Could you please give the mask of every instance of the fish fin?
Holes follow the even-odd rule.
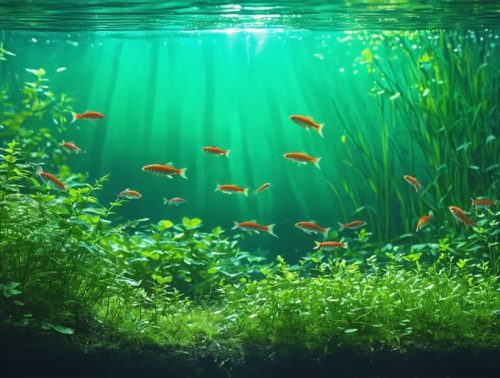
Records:
[[[169,198],[163,198],[163,205],[167,205],[169,200],[167,199]]]
[[[173,179],[172,175],[169,174],[169,175],[164,176],[169,179]]]
[[[249,188],[245,188],[243,192],[243,195],[247,197],[248,197],[248,194]]]
[[[275,224],[272,224],[267,226],[267,232],[272,236],[277,238],[279,237],[275,234],[273,229],[274,229]]]
[[[315,242],[315,246],[316,247],[312,248],[316,250],[321,248],[321,242],[315,241],[314,244]]]
[[[219,184],[216,184],[216,188],[214,190],[215,192],[220,191],[220,188],[219,190],[220,186]]]
[[[182,178],[187,179],[186,172],[187,168],[182,168],[184,169],[180,169],[180,173],[179,174]]]
[[[231,151],[231,150],[232,149],[228,149],[225,154],[225,155],[228,159]]]
[[[35,172],[37,176],[41,176],[42,172],[43,174],[43,169],[39,166],[38,165]]]
[[[314,165],[319,169],[321,169],[320,165],[319,164],[319,163],[322,158],[321,157],[317,157],[314,163]]]
[[[166,164],[164,165],[173,166],[173,162],[169,161],[170,162],[164,163]]]
[[[237,221],[233,221],[234,225],[231,229],[232,230],[234,230],[238,228],[239,224]]]
[[[323,133],[324,123],[320,123],[322,124],[319,124],[319,128],[317,129],[319,134],[323,139],[324,137]]]
[[[348,242],[343,242],[344,246],[343,244],[343,248],[348,249]]]
[[[340,231],[344,230],[346,227],[344,226],[346,225],[340,222],[337,222],[340,228]]]
[[[326,229],[325,227],[325,230],[323,234],[325,238],[328,236],[331,230],[331,227],[327,227]]]
[[[72,111],[71,114],[72,118],[71,123],[74,123],[77,119],[78,121],[78,114],[76,112]]]

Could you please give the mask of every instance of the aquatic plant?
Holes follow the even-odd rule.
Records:
[[[474,32],[394,32],[377,33],[361,32],[355,34],[365,47],[357,63],[366,66],[373,83],[371,92],[378,109],[376,135],[365,133],[351,126],[359,123],[353,110],[346,109],[333,100],[333,107],[347,137],[342,145],[343,162],[354,177],[348,182],[344,179],[329,184],[343,214],[360,213],[367,218],[377,240],[382,241],[403,233],[413,232],[418,217],[432,209],[439,220],[438,231],[447,221],[447,205],[465,206],[470,203],[470,198],[478,196],[494,196],[498,183],[500,148],[496,137],[499,96],[498,56],[496,43],[491,34]],[[402,181],[402,176],[409,173],[420,178],[424,188],[420,194],[415,193]],[[345,195],[350,199],[350,205],[346,207]]]

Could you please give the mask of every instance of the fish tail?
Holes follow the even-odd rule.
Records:
[[[274,229],[275,224],[272,224],[267,226],[267,233],[268,233],[272,236],[278,238],[278,236],[274,233],[273,229]]]
[[[216,188],[213,190],[216,191],[216,192],[220,190],[219,187],[220,189],[220,185],[218,184],[216,184]]]
[[[243,196],[244,194],[247,198],[248,196],[248,194],[249,188],[245,188],[243,191]]]
[[[314,164],[318,169],[321,169],[320,165],[319,164],[319,163],[322,158],[320,157],[319,157],[315,159]]]
[[[188,168],[184,168],[180,169],[180,170],[179,174],[182,178],[187,179],[186,173],[187,169]]]
[[[233,221],[234,225],[232,228],[232,230],[234,230],[238,228],[239,224],[237,221]]]
[[[167,198],[163,198],[163,205],[165,205],[169,204],[169,199]]]
[[[343,242],[343,248],[348,249],[348,242]]]
[[[340,231],[344,230],[346,227],[344,226],[346,225],[340,222],[337,222],[340,228]]]
[[[316,241],[313,243],[315,243],[315,247],[312,249],[316,250],[321,248],[321,244],[323,243]]]
[[[464,223],[467,227],[470,226],[474,226],[475,224],[476,223],[469,218],[468,217],[464,217]]]
[[[326,227],[323,233],[324,237],[326,238],[329,234],[331,230],[331,227],[328,227],[327,229]]]
[[[324,123],[320,123],[322,124],[319,124],[319,126],[317,130],[319,134],[323,139],[324,137],[323,133]]]
[[[79,118],[77,113],[73,111],[71,113],[72,118],[71,123],[74,123]]]
[[[231,149],[228,149],[225,154],[226,157],[229,158],[229,155],[231,151]]]
[[[39,166],[38,165],[35,172],[37,176],[41,176],[42,172],[43,174],[43,169]]]

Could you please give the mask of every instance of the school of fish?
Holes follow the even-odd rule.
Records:
[[[309,235],[321,235],[325,241],[315,241],[314,250],[331,250],[337,248],[348,248],[348,244],[342,240],[337,241],[327,240],[330,233],[331,227],[318,225],[314,220],[296,222],[294,226]],[[165,164],[161,163],[156,163],[143,166],[142,171],[162,176],[171,179],[175,176],[187,179],[186,172],[188,168],[177,168],[170,162]],[[262,225],[253,220],[248,221],[234,222],[234,228],[231,228],[258,234],[265,233],[274,237],[278,237],[274,232],[274,224]],[[301,115],[290,115],[290,120],[301,127],[308,131],[312,130],[323,138],[324,124],[316,122],[312,117]],[[312,164],[319,169],[321,157],[314,157],[305,152],[288,152],[283,154],[284,158],[295,162],[301,165]],[[217,184],[215,191],[230,195],[235,194],[248,196],[250,188],[232,184]],[[93,123],[105,118],[104,114],[96,111],[87,111],[80,114],[74,112],[70,113],[72,117],[71,123],[81,120]],[[461,222],[467,227],[475,225],[474,221],[459,207],[450,204],[448,208],[455,220]],[[53,174],[43,171],[41,167],[37,167],[36,173],[42,180],[49,182],[60,190],[66,191],[66,185]],[[218,157],[222,156],[229,158],[231,150],[221,148],[217,146],[206,146],[201,149],[205,153]],[[355,230],[367,226],[367,222],[363,220],[355,220],[347,223],[338,223],[340,230]],[[492,199],[478,198],[480,199],[471,199],[471,204],[476,210],[493,206],[498,202]],[[142,194],[136,190],[127,188],[117,194],[118,198],[133,200],[142,199]],[[430,212],[421,216],[417,222],[415,231],[418,232],[428,225],[433,218],[434,213]],[[60,146],[70,153],[80,153],[84,151],[73,142],[62,141]],[[163,198],[163,205],[178,206],[188,202],[183,197],[173,197],[171,198]],[[403,178],[415,189],[416,193],[421,193],[422,187],[417,178],[404,174]],[[272,183],[266,182],[255,189],[254,196],[272,188]]]

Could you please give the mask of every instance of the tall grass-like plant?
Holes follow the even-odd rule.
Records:
[[[367,134],[352,126],[357,124],[355,115],[333,103],[335,112],[347,135],[344,163],[351,173],[352,179],[329,184],[339,203],[343,207],[341,199],[347,195],[355,206],[364,211],[378,240],[386,240],[404,232],[412,232],[419,217],[432,209],[441,225],[445,223],[448,205],[455,205],[469,210],[471,197],[494,197],[498,191],[500,151],[498,137],[498,128],[500,91],[498,66],[500,62],[498,47],[491,32],[444,32],[386,32],[378,34],[359,33],[358,37],[366,47],[360,54],[359,63],[365,65],[373,81],[373,87],[369,95],[374,97],[379,111],[373,133]],[[421,194],[417,194],[402,180],[405,173],[417,177],[423,185]]]

